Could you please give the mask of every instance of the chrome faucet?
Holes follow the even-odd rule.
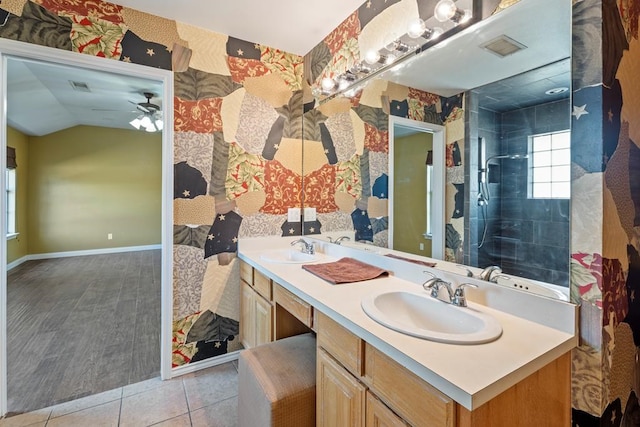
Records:
[[[330,243],[334,243],[338,245],[340,245],[342,241],[347,240],[351,240],[350,237],[346,236],[341,236],[337,238],[334,240],[329,236],[328,238]]]
[[[434,298],[439,299],[439,290],[443,287],[447,289],[449,301],[445,302],[451,302],[454,294],[450,282],[447,282],[437,277],[433,277],[425,282],[422,286],[426,290],[430,290],[430,295]]]
[[[479,279],[490,282],[495,283],[496,283],[497,279],[497,277],[502,271],[500,267],[498,266],[487,266],[479,275]]]
[[[309,254],[313,255],[315,252],[314,242],[308,242],[301,238],[292,242],[291,241],[291,245],[302,244],[301,251],[302,253]]]
[[[467,287],[471,287],[478,288],[478,285],[470,283],[461,283],[456,289],[451,300],[452,305],[460,307],[466,307],[467,305],[466,296],[464,290]]]

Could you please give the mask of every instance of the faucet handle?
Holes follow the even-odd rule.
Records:
[[[471,287],[478,288],[478,285],[471,283],[461,283],[456,289],[452,298],[452,304],[461,307],[467,307],[466,296],[464,290],[467,287]]]
[[[424,290],[430,290],[430,295],[435,298],[438,298],[440,287],[444,287],[448,290],[449,298],[450,300],[452,295],[451,288],[451,283],[443,280],[439,278],[434,275],[434,277],[428,280],[422,285]]]
[[[474,273],[466,266],[461,264],[456,264],[456,267],[466,270],[466,276],[469,277],[474,277]]]

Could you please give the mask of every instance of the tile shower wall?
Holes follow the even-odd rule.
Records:
[[[568,261],[569,257],[569,199],[532,199],[528,197],[528,160],[503,159],[494,161],[490,165],[487,179],[491,198],[486,210],[487,216],[487,234],[478,255],[478,265],[500,265],[505,273],[525,276],[538,280],[569,287]],[[528,138],[532,135],[569,129],[570,116],[569,101],[563,100],[502,113],[498,113],[479,107],[479,137],[484,137],[487,159],[497,154],[526,154],[528,150]],[[484,231],[482,208],[478,207],[479,245]]]

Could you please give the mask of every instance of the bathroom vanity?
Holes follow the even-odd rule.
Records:
[[[275,259],[274,254],[288,254],[292,238],[257,238],[240,240],[242,301],[241,340],[248,347],[311,330],[317,333],[317,426],[352,426],[569,426],[571,411],[570,385],[571,349],[577,345],[576,306],[569,303],[539,296],[453,274],[451,266],[439,261],[437,268],[431,269],[412,263],[337,245],[316,241],[315,263],[330,262],[346,256],[389,270],[390,276],[360,282],[334,285],[302,269],[303,262],[293,259]],[[498,338],[482,344],[452,344],[419,338],[393,330],[372,319],[362,309],[361,302],[372,294],[394,291],[428,295],[421,285],[428,278],[425,269],[456,285],[467,281],[479,286],[468,292],[469,307],[459,309],[481,312],[497,320],[503,330]]]

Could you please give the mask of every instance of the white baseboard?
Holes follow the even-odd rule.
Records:
[[[135,246],[97,249],[88,250],[72,251],[58,252],[35,254],[30,254],[22,257],[12,262],[7,264],[7,270],[10,270],[27,261],[34,260],[48,259],[69,257],[95,255],[139,251],[161,249],[162,247],[161,243],[155,245]]]
[[[171,372],[171,378],[173,378],[204,369],[215,366],[223,364],[238,359],[240,350],[232,352],[222,355],[213,357],[200,361],[180,366],[172,369]]]

